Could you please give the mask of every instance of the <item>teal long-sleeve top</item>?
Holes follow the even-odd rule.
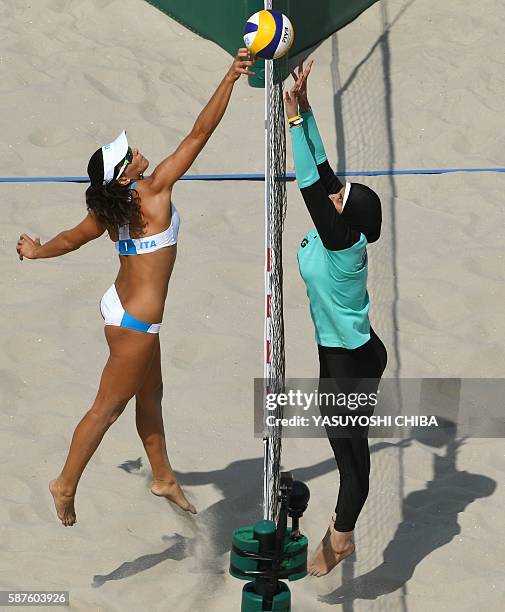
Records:
[[[340,191],[342,185],[330,167],[314,115],[310,112],[301,114],[304,120],[301,125],[290,129],[297,182],[315,227],[302,241],[297,256],[300,272],[306,286],[315,333],[316,342],[321,346],[354,349],[360,347],[370,339],[369,300],[367,289],[368,264],[366,247],[367,243],[364,235],[351,229],[335,208],[328,195]]]

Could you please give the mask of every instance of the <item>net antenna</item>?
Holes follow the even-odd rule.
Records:
[[[264,479],[263,518],[276,521],[278,515],[282,436],[281,425],[267,425],[266,416],[282,418],[282,407],[278,406],[273,410],[267,409],[266,403],[267,395],[282,393],[285,388],[285,357],[283,301],[282,235],[287,203],[286,177],[286,139],[283,97],[283,77],[286,73],[287,55],[285,58],[265,61],[265,311],[264,336],[264,429],[263,434],[264,456]],[[265,0],[264,8],[287,12],[288,0]]]

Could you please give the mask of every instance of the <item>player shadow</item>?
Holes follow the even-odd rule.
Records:
[[[226,559],[222,556],[229,552],[231,545],[232,532],[236,528],[253,523],[262,516],[263,457],[234,461],[223,469],[210,471],[178,472],[176,476],[183,487],[190,487],[212,485],[221,493],[221,499],[202,511],[195,518],[181,511],[176,511],[192,535],[188,537],[177,533],[161,538],[170,545],[160,552],[144,555],[133,560],[125,562],[108,574],[94,576],[92,586],[99,587],[112,580],[121,580],[135,575],[153,567],[167,560],[181,561],[190,557],[194,558],[194,566],[190,571],[203,574],[223,575],[227,572]],[[307,481],[337,469],[333,458],[296,471],[295,477]],[[143,476],[150,482],[151,474],[142,470],[142,459],[127,460],[118,467],[130,474]]]
[[[190,572],[201,574],[223,576],[228,570],[224,555],[230,551],[232,533],[234,529],[248,524],[252,524],[262,516],[263,457],[234,461],[224,468],[219,470],[186,472],[177,472],[177,478],[183,487],[192,487],[212,485],[221,493],[221,499],[202,511],[195,517],[176,509],[176,513],[192,536],[185,536],[178,533],[163,536],[162,541],[168,545],[161,551],[140,556],[131,561],[126,561],[107,574],[93,576],[92,587],[101,587],[107,582],[129,578],[168,560],[181,561],[192,557],[194,564]],[[316,478],[337,470],[334,458],[332,457],[313,465],[293,470],[295,478],[307,483]],[[131,475],[143,477],[149,487],[151,472],[143,468],[142,457],[122,462],[118,467]],[[371,455],[395,445],[381,441],[370,445]]]
[[[462,531],[458,521],[458,514],[465,511],[468,505],[478,499],[492,495],[496,488],[496,481],[484,475],[457,470],[457,455],[467,438],[456,438],[456,425],[448,421],[443,424],[443,429],[436,431],[424,431],[416,437],[418,441],[431,447],[444,449],[445,453],[441,455],[433,453],[433,478],[427,482],[424,488],[411,493],[402,500],[402,518],[393,537],[384,550],[382,563],[370,571],[346,582],[329,594],[319,597],[320,601],[328,604],[343,605],[352,610],[352,602],[357,599],[373,600],[402,588],[413,575],[418,564],[437,549],[447,544]]]
[[[465,440],[455,438],[455,424],[447,423],[442,429],[419,434],[417,439],[428,446],[445,449],[445,455],[433,455],[434,476],[424,489],[409,494],[402,502],[402,519],[393,538],[384,551],[382,563],[371,571],[347,582],[331,593],[320,598],[326,603],[333,604],[349,603],[356,599],[375,599],[387,593],[393,592],[404,585],[412,575],[418,563],[437,548],[447,543],[461,531],[456,518],[475,499],[491,495],[497,484],[485,476],[458,471],[456,466],[457,452]],[[163,550],[125,562],[108,574],[94,576],[93,587],[99,587],[109,581],[128,578],[168,560],[181,561],[192,557],[194,563],[191,572],[223,577],[227,570],[225,554],[230,551],[231,535],[235,528],[254,523],[262,514],[260,502],[262,497],[263,459],[260,457],[232,462],[221,470],[185,472],[177,473],[182,485],[191,487],[213,485],[221,494],[221,499],[202,511],[195,518],[178,511],[191,534],[188,538],[178,533],[161,538],[168,546]],[[295,470],[294,474],[296,478],[308,483],[315,478],[337,470],[333,457],[316,464]],[[126,461],[118,467],[128,473],[150,479],[150,473],[142,469],[142,459]],[[396,443],[381,441],[370,444],[371,455],[386,449],[411,444],[413,440],[403,440]]]
[[[122,563],[118,568],[105,575],[95,575],[93,578],[92,586],[96,588],[101,586],[110,581],[125,579],[147,570],[167,560],[181,561],[191,554],[191,548],[192,544],[191,540],[177,533],[172,536],[163,536],[162,541],[171,543],[166,549],[158,553],[147,554],[130,561]]]

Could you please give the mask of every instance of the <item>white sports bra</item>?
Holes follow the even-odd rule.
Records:
[[[177,241],[180,223],[180,218],[177,210],[173,204],[171,205],[172,213],[170,226],[162,232],[154,235],[137,238],[131,238],[129,231],[129,223],[119,227],[119,240],[115,242],[116,251],[121,255],[135,255],[149,253],[156,251],[162,248],[175,245]],[[132,190],[136,183],[135,181],[131,186]]]

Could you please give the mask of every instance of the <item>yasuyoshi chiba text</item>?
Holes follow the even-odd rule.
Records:
[[[273,415],[268,415],[265,420],[266,426],[271,427],[345,427],[365,426],[374,427],[438,427],[438,422],[436,416],[416,415],[411,416],[401,415],[370,415],[342,415],[320,416],[313,415],[309,416],[294,415],[288,418],[280,418]]]

